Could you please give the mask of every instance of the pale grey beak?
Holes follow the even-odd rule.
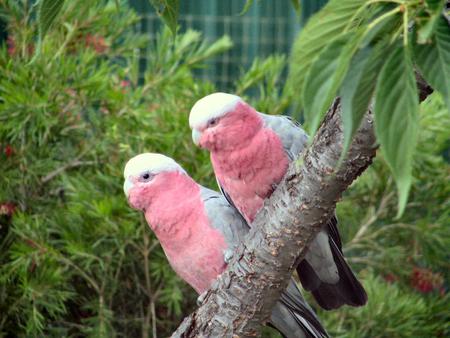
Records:
[[[201,135],[202,137],[201,131],[200,133],[197,129],[193,129],[192,132],[192,139],[195,145],[196,144],[198,146],[200,141]]]
[[[128,180],[130,179],[126,179],[124,183],[123,189],[124,187],[124,192],[127,198],[128,198],[130,189],[133,187],[133,183]]]

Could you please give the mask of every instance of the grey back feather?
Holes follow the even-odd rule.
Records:
[[[308,141],[308,137],[305,131],[301,127],[300,125],[293,121],[290,117],[286,116],[278,115],[269,115],[261,113],[258,113],[264,121],[264,126],[273,130],[280,138],[283,144],[284,149],[291,161],[298,157],[298,156],[303,150],[306,146]]]
[[[201,195],[210,224],[222,233],[229,249],[234,250],[243,239],[249,230],[249,226],[237,210],[231,205],[230,205],[225,197],[217,192],[202,186],[200,186],[201,190]]]

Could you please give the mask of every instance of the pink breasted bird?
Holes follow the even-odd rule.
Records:
[[[216,279],[225,269],[234,249],[243,239],[249,229],[246,222],[221,194],[197,184],[173,159],[160,154],[144,153],[134,157],[126,164],[124,172],[124,190],[130,206],[145,213],[145,218],[159,240],[170,264],[177,274],[195,289],[201,295],[205,293]],[[270,323],[286,337],[329,337],[310,307],[304,300],[295,282],[291,281],[272,311]]]
[[[306,146],[308,138],[304,130],[287,117],[266,115],[258,112],[238,96],[224,93],[214,93],[197,101],[190,112],[189,123],[192,130],[192,137],[195,144],[210,151],[211,160],[220,189],[229,202],[236,207],[250,225],[257,213],[262,207],[265,199],[269,197],[285,174],[289,165]],[[337,218],[333,216],[311,244],[305,257],[298,265],[297,270],[302,284],[306,290],[311,291],[320,306],[328,310],[338,308],[344,304],[355,306],[363,306],[367,300],[366,292],[343,257],[341,240],[337,227]]]

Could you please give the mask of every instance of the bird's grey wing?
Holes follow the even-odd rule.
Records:
[[[277,302],[272,311],[270,322],[284,337],[309,338],[324,338],[329,337],[316,315],[309,305],[306,303],[292,278],[286,290],[282,293],[279,301]]]
[[[264,122],[265,127],[269,128],[275,132],[280,138],[282,142],[285,151],[291,161],[295,159],[303,150],[306,146],[308,141],[308,137],[305,131],[301,127],[301,126],[289,117],[280,115],[270,115],[259,113]]]
[[[222,233],[229,249],[233,250],[244,238],[249,230],[249,226],[237,210],[237,209],[232,206],[223,195],[213,190],[201,186],[201,194],[209,221],[211,225]]]

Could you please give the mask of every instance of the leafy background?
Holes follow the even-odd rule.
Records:
[[[143,151],[162,152],[176,158],[196,180],[215,189],[207,154],[192,146],[187,121],[189,109],[198,98],[215,90],[212,83],[195,81],[191,72],[210,57],[231,47],[230,40],[204,41],[200,33],[191,31],[173,36],[166,28],[148,50],[148,65],[143,86],[138,84],[139,48],[151,42],[134,31],[139,16],[125,6],[99,0],[88,2],[67,2],[45,40],[35,41],[37,26],[32,8],[27,1],[2,1],[1,14],[8,26],[8,41],[0,50],[0,123],[0,229],[0,336],[87,336],[102,337],[167,336],[195,306],[195,293],[170,270],[159,244],[141,216],[127,206],[122,189],[123,164],[132,156]],[[368,291],[369,303],[361,309],[345,308],[331,312],[319,311],[319,315],[330,334],[340,337],[443,337],[450,335],[448,297],[450,231],[449,226],[450,170],[448,160],[450,118],[442,95],[434,93],[417,110],[417,148],[411,163],[412,193],[401,217],[397,218],[397,194],[388,157],[380,151],[374,163],[347,192],[338,208],[346,254]],[[281,83],[281,75],[287,64],[286,56],[275,55],[265,59],[258,59],[236,82],[236,92],[244,96],[261,111],[281,113],[294,103],[298,87]],[[299,64],[291,59],[291,74],[300,73]],[[269,328],[264,335],[277,336]]]

